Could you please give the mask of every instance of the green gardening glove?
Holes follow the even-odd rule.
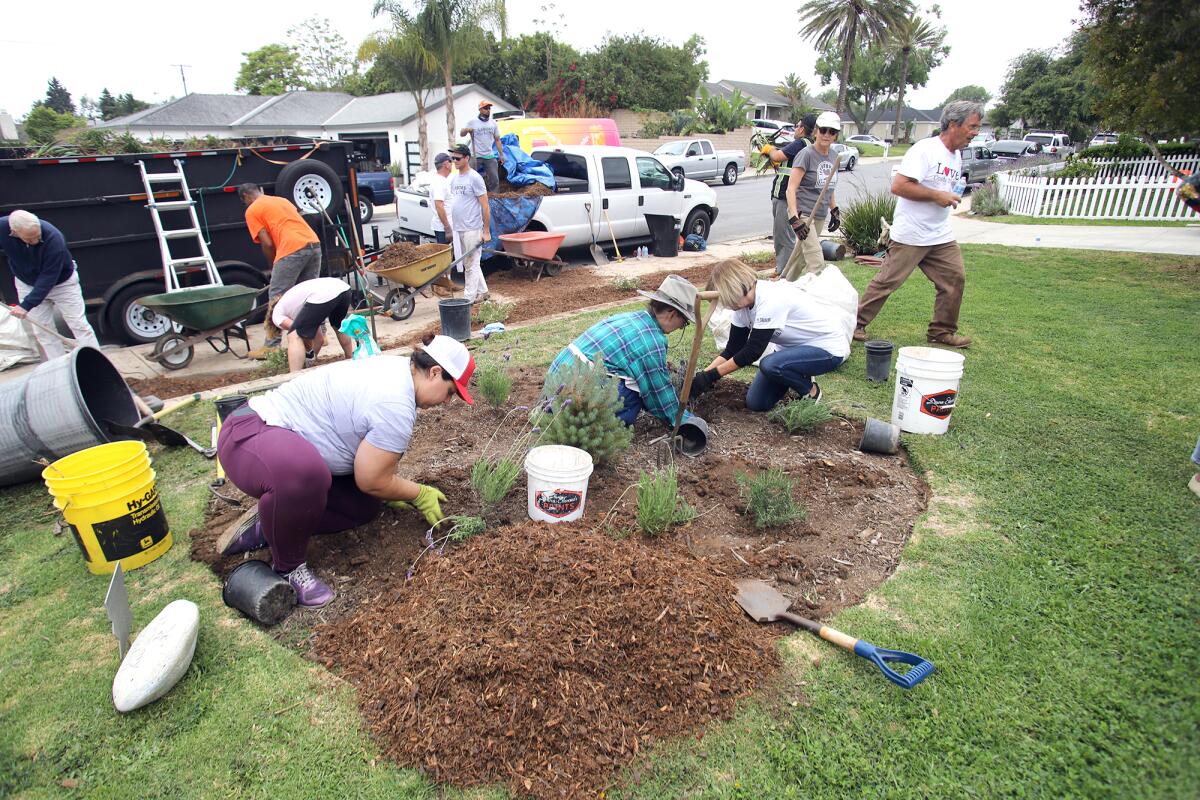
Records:
[[[412,501],[392,501],[387,504],[398,509],[414,509],[420,512],[430,526],[437,525],[445,516],[440,507],[440,502],[446,500],[445,495],[437,488],[426,485],[421,485],[418,495]]]

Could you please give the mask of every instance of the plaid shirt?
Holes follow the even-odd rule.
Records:
[[[667,365],[667,338],[649,312],[643,310],[611,316],[595,324],[571,343],[590,359],[599,352],[603,354],[606,368],[609,372],[633,379],[636,383],[647,411],[670,425],[674,424],[679,404]],[[550,365],[550,375],[578,361],[577,357],[569,347],[562,350]]]

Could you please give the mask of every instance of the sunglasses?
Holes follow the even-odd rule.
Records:
[[[818,127],[818,132],[825,135],[836,135],[840,132],[836,129],[827,127]]]
[[[468,158],[468,156],[460,155],[455,155],[451,156],[451,160],[458,161],[463,160]]]

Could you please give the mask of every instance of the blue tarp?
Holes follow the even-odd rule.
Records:
[[[552,189],[556,188],[555,178],[550,168],[545,164],[532,158],[520,148],[517,135],[509,133],[501,137],[500,141],[503,148],[504,160],[503,167],[507,175],[508,182],[515,186],[523,186],[528,185],[536,181],[545,185]]]
[[[534,197],[489,197],[492,240],[484,247],[493,250],[501,250],[499,235],[519,232],[524,230],[539,208],[542,200],[541,196]],[[490,254],[485,252],[482,256],[483,259],[491,258]]]

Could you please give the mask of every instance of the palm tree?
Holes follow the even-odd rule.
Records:
[[[809,108],[808,95],[808,85],[793,73],[789,73],[776,88],[776,92],[787,100],[789,105],[789,122],[797,122]]]
[[[376,67],[396,89],[410,92],[417,108],[419,150],[422,169],[430,169],[429,146],[426,109],[430,94],[441,78],[438,61],[419,39],[413,30],[404,35],[377,33],[367,39],[359,46],[358,57],[360,61],[374,61]]]
[[[899,85],[893,134],[893,141],[900,144],[902,131],[902,116],[910,59],[914,51],[941,46],[945,36],[945,28],[936,28],[927,20],[917,15],[913,15],[891,30],[890,49],[901,58],[901,74]]]
[[[850,69],[858,42],[883,41],[889,29],[900,24],[914,12],[912,0],[809,0],[799,10],[802,26],[800,33],[804,38],[814,38],[815,48],[822,50],[831,43],[836,43],[842,48],[843,56],[838,97],[836,107],[839,113],[846,110],[846,95]]]
[[[417,37],[420,46],[437,59],[441,71],[445,96],[447,139],[452,145],[457,138],[457,128],[455,115],[452,78],[455,67],[463,67],[482,52],[482,30],[479,26],[479,5],[477,0],[421,0],[420,9],[415,15],[406,10],[399,0],[376,0],[372,13],[376,16],[382,13],[389,13],[402,39],[410,32]]]

